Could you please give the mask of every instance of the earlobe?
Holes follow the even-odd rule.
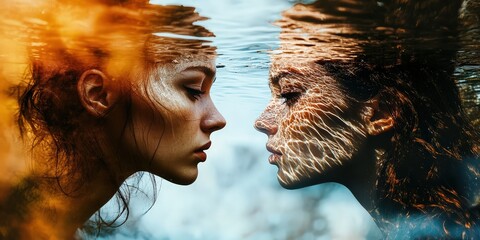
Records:
[[[91,69],[84,72],[81,76],[77,84],[77,89],[81,103],[89,113],[97,117],[102,117],[106,115],[113,106],[117,100],[118,95],[117,91],[111,81],[102,71],[95,69]]]
[[[380,135],[391,130],[394,126],[395,122],[392,116],[386,110],[382,109],[379,104],[378,99],[371,99],[367,104],[367,110],[364,117],[365,122],[367,131],[369,135],[374,136]]]

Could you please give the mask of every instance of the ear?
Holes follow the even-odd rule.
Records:
[[[91,69],[84,72],[81,76],[77,84],[77,90],[82,104],[88,112],[94,116],[99,117],[104,117],[112,108],[115,104],[117,100],[119,95],[118,90],[114,85],[110,79],[101,71],[96,69]]]
[[[366,126],[368,134],[374,136],[390,131],[393,127],[395,123],[393,118],[389,112],[385,109],[382,109],[377,98],[373,98],[375,99],[369,100],[366,104],[366,109],[364,119]]]

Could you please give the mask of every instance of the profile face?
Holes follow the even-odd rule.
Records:
[[[296,188],[329,181],[337,181],[337,174],[342,172],[342,165],[352,160],[353,156],[360,151],[366,139],[366,131],[360,115],[361,109],[356,105],[350,103],[336,81],[319,65],[315,63],[296,64],[274,61],[271,68],[269,83],[272,95],[272,99],[264,111],[255,123],[255,128],[268,135],[267,150],[272,153],[269,158],[270,163],[278,166],[278,179],[281,185],[287,188]]]
[[[226,124],[225,120],[216,108],[210,97],[210,92],[215,76],[215,67],[213,59],[205,59],[201,61],[194,61],[168,66],[158,70],[158,74],[152,74],[146,83],[140,83],[132,92],[131,119],[132,123],[131,134],[126,133],[127,141],[127,147],[138,153],[135,160],[141,170],[145,170],[177,184],[190,184],[195,180],[198,174],[197,164],[205,161],[207,157],[205,151],[211,146],[210,137],[212,132],[222,129]]]

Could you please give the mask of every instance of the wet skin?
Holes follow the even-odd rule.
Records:
[[[278,166],[278,179],[282,186],[289,188],[295,188],[322,182],[337,181],[338,177],[345,174],[341,167],[357,159],[357,155],[364,152],[367,135],[366,122],[364,117],[367,107],[349,102],[344,93],[339,87],[335,79],[329,76],[322,67],[313,63],[286,63],[278,60],[272,64],[269,82],[272,95],[272,99],[264,111],[255,123],[255,128],[268,135],[267,150],[273,153],[269,158],[269,162]]]
[[[189,184],[196,180],[198,173],[197,164],[205,161],[207,156],[205,152],[211,145],[210,136],[213,132],[222,129],[226,124],[225,120],[216,108],[210,96],[210,91],[215,78],[215,71],[214,62],[195,61],[167,67],[169,69],[158,69],[157,74],[152,74],[146,85],[140,85],[133,91],[131,111],[132,123],[128,128],[124,137],[121,148],[128,150],[129,154],[134,153],[135,164],[138,169],[150,172],[172,182],[180,184]]]

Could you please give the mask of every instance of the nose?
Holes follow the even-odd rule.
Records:
[[[254,128],[259,131],[268,135],[273,135],[277,133],[278,129],[275,116],[276,115],[271,106],[267,106],[267,107],[264,111],[255,122],[254,124]]]
[[[202,131],[209,133],[220,130],[226,126],[226,121],[225,119],[220,113],[217,109],[212,102],[206,117],[202,119],[201,126]]]

